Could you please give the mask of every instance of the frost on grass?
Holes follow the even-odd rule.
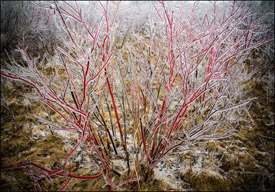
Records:
[[[73,2],[35,2],[29,5],[35,14],[46,14],[41,24],[35,19],[31,25],[39,26],[22,37],[16,51],[22,55],[20,59],[11,52],[5,51],[7,58],[1,71],[1,78],[8,82],[13,79],[23,96],[19,103],[16,99],[7,98],[15,92],[11,83],[2,86],[7,90],[1,96],[5,99],[3,104],[20,131],[27,130],[37,143],[52,138],[63,141],[63,146],[58,149],[66,154],[51,166],[51,171],[34,162],[20,163],[13,166],[41,169],[41,175],[36,169],[35,176],[29,175],[36,190],[41,190],[41,180],[47,175],[65,176],[66,181],[59,189],[65,190],[78,184],[70,178],[87,179],[92,183],[98,181],[101,188],[108,190],[127,189],[140,190],[154,179],[166,183],[165,188],[180,189],[192,188],[197,189],[220,189],[223,185],[228,189],[228,173],[227,159],[239,160],[234,156],[226,155],[227,150],[236,150],[230,140],[238,133],[243,141],[242,133],[250,134],[255,124],[259,123],[251,113],[254,103],[260,102],[259,95],[249,96],[248,82],[256,76],[262,76],[263,90],[267,93],[266,100],[273,101],[267,96],[273,94],[271,73],[262,71],[256,64],[261,60],[272,62],[274,49],[272,43],[274,39],[273,28],[274,22],[268,20],[268,16],[273,14],[272,10],[267,12],[265,3],[233,2],[160,2],[134,2],[92,2],[84,4]],[[35,113],[34,118],[29,118],[28,129],[21,129],[10,109],[21,104],[29,111]],[[48,43],[55,49],[53,55],[44,50],[43,44],[50,36],[45,26],[52,26],[61,41],[55,44]],[[37,43],[37,48],[42,50],[40,54],[33,54],[28,39],[31,34],[38,34],[42,43]],[[270,121],[262,124],[270,127],[274,122],[272,109],[268,114]],[[205,185],[195,185],[194,182],[200,182],[205,177],[209,178]],[[94,176],[82,176],[81,170],[88,174],[89,166]],[[241,153],[243,160],[248,161],[251,157]],[[243,128],[243,124],[250,124],[249,130]],[[24,89],[23,83],[32,88]],[[245,146],[236,149],[246,150]],[[17,113],[23,109],[16,108]],[[213,187],[216,180],[219,184]],[[11,4],[5,4],[9,9]],[[24,7],[21,12],[26,12]],[[41,152],[47,157],[47,153]],[[246,165],[240,164],[242,168]]]

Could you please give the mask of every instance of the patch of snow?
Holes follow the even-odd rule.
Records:
[[[121,159],[117,160],[112,160],[112,162],[115,168],[116,167],[123,168],[123,170],[126,170],[127,168],[127,162]]]
[[[181,182],[180,182],[176,180],[172,170],[167,170],[166,166],[165,166],[161,168],[157,168],[153,169],[155,177],[155,179],[159,180],[170,185],[170,187],[175,188],[181,189]]]
[[[45,132],[42,130],[40,130],[40,134],[44,137],[47,135],[46,132]]]
[[[76,161],[80,161],[82,159],[81,156],[82,155],[80,155],[76,157],[75,160]]]
[[[33,136],[33,140],[34,139],[36,140],[40,138],[37,136]]]

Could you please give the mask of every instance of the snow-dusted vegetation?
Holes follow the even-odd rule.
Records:
[[[257,190],[274,189],[274,148],[273,128],[274,122],[274,18],[273,2],[187,2],[120,2],[116,1],[98,2],[48,2],[1,2],[1,115],[1,155],[5,154],[1,162],[1,185],[4,189],[21,190],[31,189],[27,183],[33,184],[34,190],[91,190],[245,190],[252,189],[245,182],[257,185]],[[10,168],[18,168],[28,174],[29,181],[20,181],[25,176],[11,176],[12,172],[20,170]],[[257,149],[250,143],[256,136],[260,143]],[[257,106],[261,106],[264,113],[253,114]]]

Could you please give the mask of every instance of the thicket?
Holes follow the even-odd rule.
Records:
[[[2,49],[7,49],[10,43],[19,38],[20,44],[16,51],[21,54],[22,59],[15,58],[13,54],[5,51],[9,59],[1,69],[1,77],[24,83],[33,87],[31,99],[38,101],[60,117],[54,122],[51,117],[36,116],[41,123],[47,125],[50,131],[63,139],[69,146],[74,145],[64,159],[61,166],[51,170],[30,161],[12,165],[4,165],[0,168],[26,167],[36,190],[41,190],[40,180],[46,177],[49,181],[56,176],[68,177],[67,183],[60,187],[63,191],[73,178],[85,179],[103,178],[112,191],[128,183],[137,182],[140,190],[140,182],[146,182],[151,172],[161,162],[165,162],[167,155],[176,149],[183,150],[188,146],[202,140],[221,140],[229,138],[237,129],[249,108],[253,99],[244,97],[245,92],[243,83],[259,73],[259,69],[250,71],[245,66],[245,61],[251,57],[251,51],[265,52],[258,57],[273,60],[274,23],[267,18],[273,17],[273,12],[254,8],[259,5],[246,2],[156,2],[143,4],[136,2],[121,6],[122,2],[94,2],[87,4],[65,2],[35,2],[30,4],[6,2],[4,8],[17,10],[14,17],[10,15],[3,16],[5,23],[1,32]],[[72,175],[67,167],[73,162],[77,152],[89,160],[83,163],[91,167],[91,176]],[[50,52],[53,56],[45,55],[41,49],[37,56],[30,50],[36,42],[32,35],[42,41],[46,47],[53,45]],[[109,176],[111,172],[119,176],[126,174],[128,179],[121,181],[112,180]],[[122,166],[127,165],[124,172],[120,173],[113,165],[118,159]],[[52,67],[49,73],[45,71],[46,66]],[[145,13],[137,15],[141,9]],[[10,13],[6,10],[3,14]]]

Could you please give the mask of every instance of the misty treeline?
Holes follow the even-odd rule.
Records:
[[[57,16],[59,17],[56,12],[40,8],[30,1],[1,1],[1,54],[3,54],[5,50],[11,50],[16,48],[16,46],[22,38],[24,36],[30,45],[28,47],[33,47],[32,49],[37,50],[43,48],[47,49],[42,51],[47,51],[54,55],[54,46],[61,42],[60,38],[66,36],[65,31],[61,29],[62,27],[55,22]],[[133,2],[124,3],[121,7],[123,7],[121,12],[117,17],[116,21],[119,27],[117,34],[122,39],[131,31],[138,31],[142,32],[146,35],[150,29],[150,25],[156,25],[152,23],[156,17],[155,11],[150,2],[133,1]],[[88,23],[96,23],[101,19],[102,15],[95,11],[90,11],[99,8],[96,2],[88,2],[79,3],[79,6],[82,10]],[[248,3],[256,13],[260,14],[274,11],[274,1],[252,1]],[[201,2],[197,9],[201,9],[195,13],[199,18],[203,17],[205,13],[212,11],[213,8],[209,2]],[[260,20],[266,24],[274,24],[274,15],[267,15]],[[45,2],[38,2],[41,5],[45,4],[54,6],[54,1],[49,1]],[[115,12],[115,8],[113,5],[110,9],[108,14],[111,15]],[[190,14],[191,9],[185,9],[184,11],[186,15]],[[155,27],[151,27],[156,34],[159,30]],[[226,6],[221,1],[217,6]],[[63,2],[57,1],[57,5]]]

